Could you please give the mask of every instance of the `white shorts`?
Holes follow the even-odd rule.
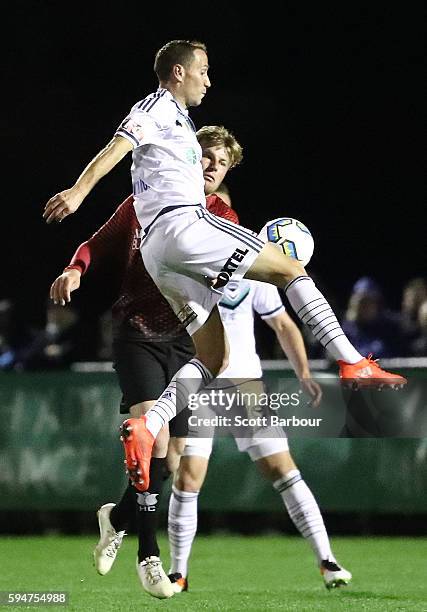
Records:
[[[267,457],[271,455],[289,450],[288,440],[284,431],[280,428],[271,427],[263,430],[262,436],[251,438],[242,438],[234,437],[239,451],[248,453],[252,461]],[[206,438],[187,438],[183,456],[195,456],[202,457],[209,459],[212,451],[213,441],[213,436]]]
[[[268,425],[268,421],[259,423],[258,418],[263,417],[267,418],[273,414],[264,406],[264,413],[257,398],[261,399],[265,394],[265,388],[262,379],[230,379],[220,376],[207,387],[204,391],[212,394],[209,402],[194,406],[189,422],[189,431],[183,456],[199,456],[209,459],[212,449],[215,431],[221,435],[231,434],[234,438],[240,452],[247,452],[253,461],[284,451],[289,449],[286,433],[281,427]],[[256,423],[252,425],[241,420],[246,418],[254,419]],[[219,395],[215,396],[220,390],[223,394],[221,403]],[[229,401],[234,399],[233,404]]]
[[[201,206],[178,208],[159,217],[141,243],[141,252],[145,267],[161,292],[168,301],[179,319],[186,327],[190,336],[199,329],[208,318],[213,308],[222,297],[222,292],[217,288],[225,285],[231,279],[240,280],[250,267],[265,244],[254,232],[212,214]],[[210,288],[210,281],[219,278],[215,289]]]

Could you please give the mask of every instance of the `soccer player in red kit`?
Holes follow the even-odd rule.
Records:
[[[113,324],[113,345],[114,365],[123,395],[120,411],[138,418],[150,408],[174,375],[194,354],[193,342],[165,299],[159,291],[144,267],[139,248],[141,229],[135,213],[133,196],[129,196],[117,209],[112,216],[90,239],[79,246],[70,263],[52,285],[50,294],[53,301],[63,305],[71,301],[71,292],[79,288],[82,275],[90,269],[109,264],[112,284],[120,284],[119,297],[112,306]],[[170,597],[173,593],[170,582],[162,568],[156,536],[158,499],[166,470],[176,471],[188,431],[188,411],[184,410],[171,420],[168,427],[164,428],[157,439],[150,467],[150,485],[146,492],[140,493],[130,482],[119,504],[105,504],[98,512],[101,539],[94,552],[95,566],[100,574],[105,574],[110,570],[124,535],[129,516],[136,511],[139,542],[138,559],[138,573],[145,590],[156,597]],[[222,181],[229,169],[237,165],[242,159],[242,149],[232,134],[220,126],[207,126],[198,131],[198,138],[203,148],[204,179],[208,210],[214,214],[237,223],[237,214],[218,197],[212,193]]]

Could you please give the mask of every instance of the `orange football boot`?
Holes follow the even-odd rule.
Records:
[[[364,388],[376,388],[380,390],[385,387],[389,387],[396,390],[400,389],[407,383],[407,379],[398,374],[388,372],[379,367],[377,360],[372,359],[371,353],[367,358],[364,358],[354,364],[350,364],[338,359],[338,363],[340,368],[339,377],[344,385],[353,389]]]
[[[182,576],[182,574],[178,573],[168,574],[169,579],[172,584],[172,588],[175,594],[176,593],[184,592],[188,591],[188,579]]]
[[[149,474],[152,449],[154,442],[154,437],[148,430],[146,426],[146,415],[139,418],[130,418],[124,421],[121,427],[121,440],[124,446],[125,456],[125,462],[130,480],[135,488],[142,492],[147,490],[149,486]]]

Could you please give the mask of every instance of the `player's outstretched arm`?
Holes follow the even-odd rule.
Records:
[[[138,225],[133,207],[133,197],[129,196],[116,210],[107,222],[93,234],[90,239],[79,245],[70,262],[61,275],[56,278],[50,289],[50,297],[54,302],[63,306],[71,301],[71,292],[79,288],[81,278],[91,265],[100,266],[112,253],[116,255],[127,255],[126,238],[130,231],[133,235]]]
[[[64,218],[73,213],[77,210],[85,198],[101,178],[110,172],[125,155],[133,148],[130,141],[120,136],[114,136],[112,140],[102,149],[83,171],[73,186],[53,196],[47,203],[44,210],[43,217],[48,224],[54,221],[61,222]]]
[[[63,306],[71,301],[71,292],[79,288],[81,275],[80,271],[76,269],[70,269],[65,271],[58,277],[55,280],[52,284],[50,290],[50,297],[55,304],[59,304]]]
[[[291,363],[296,375],[306,391],[312,399],[312,405],[315,407],[319,406],[322,396],[322,391],[320,385],[312,379],[303,338],[300,331],[297,326],[291,318],[286,312],[282,312],[275,317],[270,318],[265,320],[275,332],[280,345],[285,354]]]

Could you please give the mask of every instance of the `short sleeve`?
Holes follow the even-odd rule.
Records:
[[[285,311],[285,309],[278,291],[276,287],[268,283],[253,281],[255,284],[253,300],[253,309],[265,320],[274,317]]]
[[[125,118],[116,130],[115,134],[123,137],[130,141],[136,149],[138,146],[155,143],[161,132],[169,127],[174,115],[174,110],[169,101],[163,98],[152,96],[134,105],[127,117]]]
[[[130,141],[134,148],[146,144],[151,144],[162,130],[161,126],[157,123],[155,119],[142,111],[138,111],[130,114],[125,118],[116,131],[115,134],[123,137]]]

